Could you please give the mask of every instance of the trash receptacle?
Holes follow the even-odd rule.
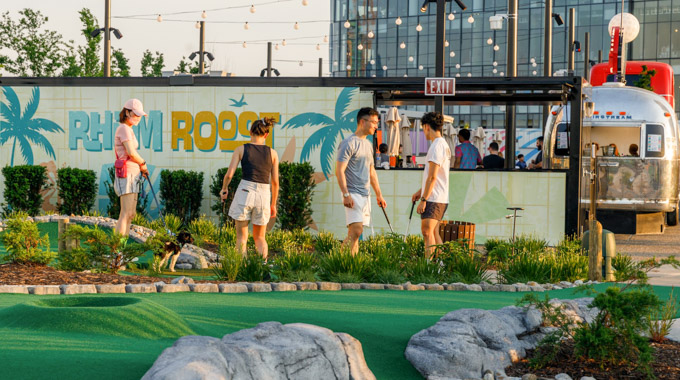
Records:
[[[475,225],[474,223],[458,221],[446,221],[444,220],[440,222],[439,228],[439,232],[442,242],[457,241],[465,240],[470,249],[474,249],[475,243]]]
[[[603,257],[602,266],[602,279],[609,281],[614,280],[614,277],[612,263],[613,257],[616,256],[616,247],[615,234],[608,230],[602,229],[602,253]],[[589,236],[590,230],[583,233],[582,241],[582,245],[586,254],[589,252]]]

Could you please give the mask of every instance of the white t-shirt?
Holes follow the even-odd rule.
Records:
[[[439,165],[433,191],[426,201],[430,202],[449,204],[449,172],[451,156],[451,152],[446,140],[442,137],[437,137],[432,143],[428,150],[426,158],[428,163],[423,171],[422,184],[422,190],[424,193],[427,178],[429,173],[429,161]]]

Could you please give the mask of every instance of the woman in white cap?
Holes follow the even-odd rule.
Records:
[[[130,99],[125,104],[119,115],[120,124],[115,133],[114,144],[114,149],[117,161],[123,164],[123,167],[116,168],[116,177],[114,183],[114,189],[120,200],[120,214],[115,229],[119,233],[128,236],[131,223],[136,214],[136,207],[141,184],[143,180],[142,175],[149,176],[146,162],[138,153],[139,144],[132,127],[138,124],[143,116],[147,116],[143,109],[143,103],[137,99]]]

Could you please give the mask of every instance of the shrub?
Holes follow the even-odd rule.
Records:
[[[162,215],[162,219],[160,218],[156,219],[149,224],[149,228],[150,228],[156,231],[165,231],[166,227],[170,232],[174,234],[178,234],[182,226],[182,222],[180,218],[174,215],[170,214]],[[165,224],[162,222],[165,221]]]
[[[212,267],[213,273],[218,280],[222,280],[232,282],[236,280],[243,261],[243,256],[237,251],[233,245],[222,246],[219,253],[218,263]]]
[[[254,251],[250,250],[243,260],[241,266],[238,271],[237,278],[238,281],[254,282],[266,280],[264,279],[269,276],[269,267],[261,255]]]
[[[191,221],[187,227],[187,231],[191,234],[194,239],[194,244],[198,246],[202,246],[206,242],[214,242],[217,240],[218,228],[212,221],[208,219],[203,215],[199,218]]]
[[[0,237],[8,253],[5,260],[13,263],[28,264],[48,264],[54,258],[55,254],[49,250],[49,238],[47,234],[41,235],[36,223],[29,219],[27,214],[23,212],[15,212],[10,214],[5,221],[6,225],[6,229],[0,233]]]
[[[371,258],[371,268],[368,280],[372,282],[381,283],[402,283],[406,280],[406,276],[404,272],[404,263],[409,260],[407,251],[409,247],[403,240],[402,236],[392,235],[380,236],[368,238],[360,248],[360,251]]]
[[[143,215],[139,213],[137,213],[133,218],[131,222],[132,225],[142,226],[143,227],[150,228],[151,224],[147,218]]]
[[[228,211],[239,183],[240,183],[242,176],[242,168],[237,168],[231,181],[228,187],[229,191],[227,198],[224,203],[224,208],[221,200],[220,193],[223,183],[223,179],[229,168],[220,168],[215,175],[211,176],[210,193],[215,197],[216,201],[210,208],[219,216],[220,223],[233,225],[234,221],[228,217]]]
[[[128,264],[135,258],[141,256],[144,252],[148,250],[148,246],[130,241],[124,236],[114,231],[108,233],[97,226],[93,227],[87,227],[73,224],[69,226],[63,237],[68,239],[85,240],[84,248],[91,258],[94,266],[97,270],[111,273],[115,273],[122,267]]]
[[[316,185],[313,179],[314,169],[312,165],[306,162],[302,163],[290,163],[280,162],[279,167],[280,189],[278,204],[278,209],[277,222],[281,229],[285,230],[306,229],[312,222],[312,201],[313,191]]]
[[[423,257],[419,257],[411,261],[407,266],[407,276],[410,281],[414,283],[441,283],[445,276],[444,270],[440,264],[435,261],[431,261]]]
[[[269,254],[274,256],[285,252],[294,250],[295,242],[290,232],[278,229],[271,231],[266,234],[266,240],[268,244]]]
[[[70,271],[82,271],[90,269],[93,267],[93,261],[88,251],[81,247],[77,247],[70,250],[66,250],[58,252],[56,267],[61,270]]]
[[[468,284],[478,284],[484,282],[490,282],[491,274],[487,272],[488,266],[479,253],[470,249],[468,245],[463,245],[458,242],[448,242],[437,247],[437,254],[443,261],[448,282],[460,282]]]
[[[236,242],[236,229],[232,226],[224,225],[218,229],[217,236],[217,243],[220,247],[227,246],[235,246]]]
[[[115,168],[112,166],[107,169],[108,179],[104,184],[109,201],[107,206],[106,213],[109,217],[118,219],[120,212],[120,200],[114,189],[115,173]],[[150,196],[147,192],[143,197],[140,193],[136,207],[136,211],[137,215],[148,216],[147,210]]]
[[[523,251],[518,253],[506,263],[499,268],[498,275],[500,282],[511,284],[516,283],[525,283],[531,281],[535,281],[539,283],[550,283],[552,266],[545,260],[541,258],[538,254]]]
[[[488,254],[494,250],[495,248],[501,244],[505,243],[505,240],[501,239],[492,238],[488,238],[484,245],[485,251]]]
[[[313,240],[314,244],[314,250],[317,254],[324,255],[339,247],[341,243],[335,236],[332,232],[325,232],[323,231],[318,234],[314,236]]]
[[[519,235],[515,240],[514,244],[516,252],[526,251],[527,252],[538,253],[542,253],[547,249],[548,245],[547,241],[543,239],[539,239],[529,235]]]
[[[281,255],[275,259],[273,273],[282,281],[294,282],[299,281],[316,281],[315,274],[317,266],[317,256],[307,252],[299,251],[289,251],[282,255]]]
[[[513,254],[513,245],[505,241],[497,241],[497,244],[492,244],[490,249],[487,252],[487,263],[494,265],[501,265],[507,262]]]
[[[39,215],[43,201],[41,191],[49,189],[52,186],[47,183],[47,175],[46,168],[38,165],[24,165],[11,167],[7,166],[2,169],[2,173],[5,179],[4,199],[5,203],[3,213],[4,215],[8,215],[14,211],[22,211],[31,216]]]
[[[320,269],[319,275],[321,279],[329,281],[342,282],[349,282],[348,278],[354,280],[350,282],[358,282],[365,281],[370,272],[371,266],[371,261],[370,257],[362,253],[358,253],[354,255],[346,248],[342,247],[333,250],[328,254],[320,259],[319,267]]]
[[[159,196],[161,204],[167,214],[177,215],[181,220],[183,225],[186,226],[193,220],[198,218],[203,196],[203,182],[204,178],[202,172],[179,170],[172,171],[168,170],[162,170],[161,175]]]
[[[153,255],[151,260],[149,263],[147,271],[147,276],[154,277],[160,276],[162,273],[163,269],[161,263],[162,265],[162,260],[161,256]]]
[[[580,249],[576,251],[565,251],[561,254],[551,255],[546,258],[547,262],[552,266],[550,278],[550,283],[556,283],[562,281],[566,281],[573,282],[580,279],[586,279],[588,276],[588,257],[580,253]]]
[[[653,310],[647,319],[648,324],[647,327],[647,331],[651,340],[658,343],[665,341],[675,321],[674,319],[678,311],[678,300],[673,293],[675,288],[672,288],[668,299],[659,310]]]
[[[638,271],[638,267],[631,257],[627,255],[622,255],[618,254],[612,258],[612,266],[614,270],[614,274],[617,281],[625,281],[635,276],[636,272]]]
[[[561,240],[556,247],[556,253],[559,255],[583,255],[584,251],[582,245],[582,241],[575,235],[571,236],[568,236]]]
[[[57,171],[57,180],[58,196],[59,200],[58,209],[61,214],[69,215],[73,214],[77,215],[81,215],[90,210],[94,205],[97,194],[98,185],[97,184],[97,174],[92,170],[86,170],[75,168],[62,168]]]

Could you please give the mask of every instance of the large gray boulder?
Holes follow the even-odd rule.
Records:
[[[178,380],[207,379],[246,380],[272,379],[273,380],[302,379],[375,380],[374,376],[366,364],[360,342],[348,334],[334,333],[328,329],[312,325],[299,323],[283,325],[277,322],[265,322],[253,328],[226,335],[221,339],[209,337],[191,336],[182,337],[162,353],[142,379],[147,380]]]
[[[542,316],[539,310],[510,306],[498,310],[462,309],[450,312],[443,317],[433,326],[417,333],[410,339],[404,355],[424,377],[429,380],[448,378],[481,378],[486,371],[503,374],[505,368],[526,355],[526,350],[534,348],[550,328],[542,327]],[[551,301],[555,305],[564,304],[567,312],[575,322],[590,321],[597,311],[588,309],[592,298],[566,301],[555,300]]]

